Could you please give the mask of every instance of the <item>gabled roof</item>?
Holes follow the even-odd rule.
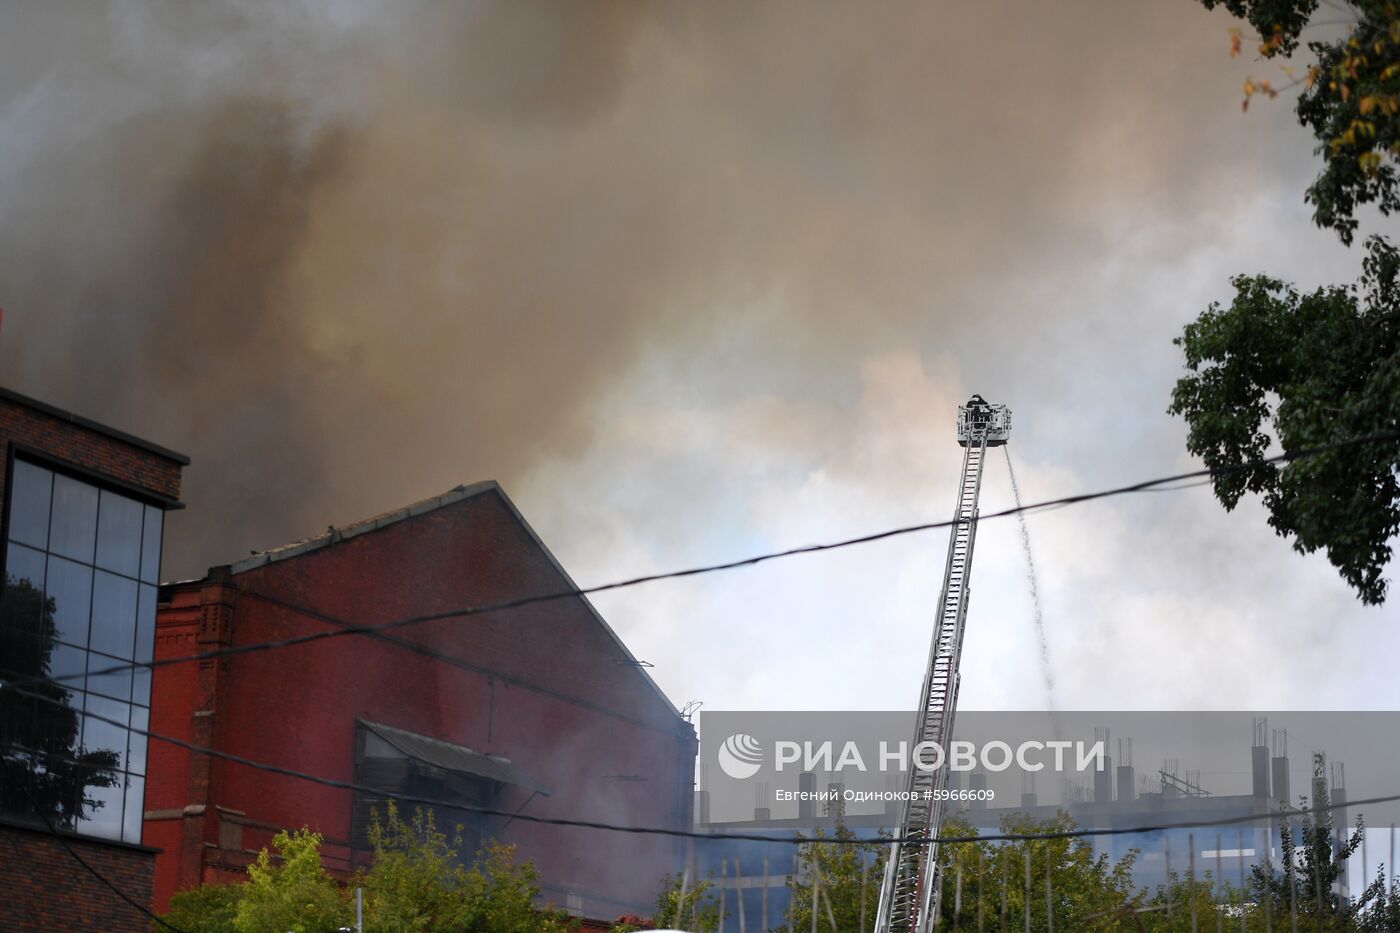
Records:
[[[418,501],[407,506],[342,526],[331,526],[323,534],[261,552],[233,564],[229,572],[236,574],[311,553],[335,543],[387,527],[485,493],[495,493],[542,555],[563,580],[566,588],[577,592],[579,588],[496,481],[487,480],[469,485],[460,485],[438,496]],[[618,664],[634,669],[670,712],[680,719],[679,711],[617,634],[585,596],[579,595],[578,599],[613,643],[618,652]]]

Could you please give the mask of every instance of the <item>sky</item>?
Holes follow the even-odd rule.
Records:
[[[188,453],[183,511],[170,516],[164,566],[172,579],[481,479],[496,478],[580,585],[949,517],[958,478],[955,408],[974,391],[1013,409],[1011,455],[1027,502],[1192,469],[1183,424],[1164,413],[1183,362],[1171,340],[1241,273],[1270,272],[1307,287],[1356,279],[1362,254],[1314,227],[1301,194],[1319,166],[1285,99],[1240,107],[1245,76],[1274,77],[1272,64],[1228,57],[1230,17],[1185,0],[1157,3],[624,3],[118,2],[14,3],[0,16],[0,383]],[[1256,501],[1225,514],[1205,488],[1117,498],[1029,518],[1055,689],[1047,696],[1016,522],[991,520],[979,529],[960,700],[969,709],[1393,709],[1400,631],[1394,607],[1364,608],[1320,556],[1300,557],[1268,528]],[[663,582],[598,597],[596,605],[677,705],[697,699],[711,709],[891,709],[915,702],[936,609],[947,534],[935,532],[691,580]],[[989,458],[982,510],[1012,505],[1004,457]]]

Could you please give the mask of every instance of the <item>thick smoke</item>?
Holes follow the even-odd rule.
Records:
[[[1207,188],[1181,174],[1186,159],[1236,165],[1234,78],[1201,66],[1224,61],[1223,20],[1056,4],[1054,10],[992,5],[493,3],[467,5],[327,3],[110,4],[18,3],[0,17],[0,217],[0,382],[190,453],[185,513],[172,521],[165,570],[177,577],[462,483],[492,476],[509,483],[590,443],[607,397],[659,347],[704,372],[733,372],[736,392],[769,378],[802,393],[842,385],[834,362],[850,350],[915,346],[928,353],[971,348],[970,374],[980,375],[975,329],[1037,326],[1045,297],[1017,294],[1016,280],[1101,251],[1128,226],[1189,224],[1195,204],[1227,198],[1239,176],[1223,170]],[[1091,206],[1108,189],[1140,196],[1142,215],[1099,216]],[[1214,124],[1183,133],[1187,99],[1218,99]]]

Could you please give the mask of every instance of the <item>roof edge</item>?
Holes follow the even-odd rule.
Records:
[[[120,430],[84,417],[62,408],[32,398],[0,386],[0,399],[22,405],[56,418],[145,450],[187,467],[191,461],[188,456]]]
[[[319,550],[337,542],[395,524],[406,519],[428,513],[499,487],[495,480],[488,480],[468,485],[460,485],[444,493],[377,515],[341,526],[331,526],[322,534],[262,551],[233,563],[230,572],[236,574]]]
[[[631,662],[628,666],[638,673],[678,720],[685,720],[680,711],[633,654],[620,637],[573,580],[503,489],[496,485],[494,489],[502,501],[546,559],[565,582],[568,588],[578,593],[578,599],[611,639],[626,660]]]

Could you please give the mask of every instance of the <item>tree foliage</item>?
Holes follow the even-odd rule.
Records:
[[[450,838],[437,828],[433,811],[418,808],[410,820],[403,819],[394,801],[388,801],[384,817],[374,810],[368,836],[375,856],[370,867],[356,876],[352,883],[364,889],[366,920],[377,931],[388,933],[541,933],[566,929],[562,916],[538,910],[535,904],[540,892],[538,876],[532,864],[516,862],[515,848],[495,842],[485,843],[469,866],[460,858],[461,828]]]
[[[1261,495],[1277,534],[1292,538],[1294,548],[1303,554],[1321,549],[1365,604],[1383,603],[1387,585],[1381,574],[1391,555],[1389,541],[1400,529],[1400,442],[1352,446],[1285,464],[1240,468],[1265,456],[1275,440],[1287,450],[1296,451],[1400,429],[1400,254],[1384,240],[1372,238],[1359,285],[1322,288],[1305,295],[1276,279],[1261,275],[1234,278],[1235,298],[1227,309],[1215,303],[1175,341],[1184,351],[1189,374],[1176,383],[1169,412],[1186,418],[1189,428],[1187,447],[1217,473],[1212,480],[1217,498],[1232,510],[1247,491]]]
[[[650,928],[672,928],[683,929],[697,933],[714,933],[719,927],[720,904],[714,894],[712,880],[697,878],[689,881],[680,874],[663,876],[661,891],[658,896],[656,912],[650,923]]]
[[[1331,41],[1313,40],[1306,44],[1314,59],[1303,74],[1294,76],[1291,67],[1285,68],[1301,90],[1295,107],[1299,122],[1313,133],[1324,167],[1307,191],[1306,200],[1314,206],[1314,221],[1322,228],[1334,230],[1344,243],[1351,244],[1357,228],[1356,211],[1360,205],[1374,204],[1386,215],[1400,207],[1400,34],[1400,4],[1393,0],[1354,0],[1346,5],[1356,18],[1335,22],[1346,26],[1340,38]],[[1267,59],[1293,55],[1318,10],[1320,0],[1201,0],[1208,9],[1220,6],[1249,22],[1259,33],[1258,52]],[[1270,81],[1251,79],[1245,83],[1245,106],[1256,92],[1276,96],[1278,89]],[[1238,53],[1242,42],[1236,31],[1233,52]]]
[[[819,827],[811,839],[798,847],[798,873],[787,881],[789,895],[788,928],[805,931],[812,927],[814,893],[818,928],[827,930],[833,916],[838,930],[859,930],[863,916],[865,929],[873,929],[888,846],[881,844],[847,844],[830,842]],[[831,835],[837,840],[851,840],[857,838],[850,829],[838,822]]]
[[[539,911],[534,904],[540,892],[536,870],[528,863],[517,863],[513,847],[488,842],[468,866],[459,857],[460,835],[450,839],[436,827],[432,813],[419,810],[406,821],[391,801],[383,818],[374,813],[369,835],[374,854],[372,865],[352,878],[351,886],[363,887],[366,928],[383,933],[548,933],[571,929],[562,915]],[[264,848],[249,869],[247,883],[196,887],[173,896],[166,921],[191,933],[246,933],[272,931],[323,933],[351,923],[354,909],[348,891],[326,872],[320,860],[321,835],[306,830],[279,833],[274,840],[275,854]]]
[[[1052,904],[1056,929],[1117,929],[1112,913],[1130,902],[1137,893],[1131,881],[1136,852],[1114,862],[1106,853],[1095,856],[1092,845],[1082,839],[1063,839],[1012,843],[950,843],[941,847],[940,856],[945,862],[940,900],[942,929],[978,930],[979,915],[986,929],[1000,929],[1003,915],[1011,929],[1024,929],[1028,910],[1031,930],[1046,930]],[[1020,813],[1003,818],[1000,829],[1005,833],[1042,834],[1074,829],[1073,819],[1063,811],[1049,820],[1036,820]],[[955,837],[977,836],[976,830],[962,819],[946,820],[940,835]],[[1137,929],[1134,923],[1122,929]]]
[[[262,850],[254,863],[248,865],[249,880],[241,890],[233,920],[234,929],[240,933],[266,933],[270,931],[287,931],[291,933],[321,933],[341,927],[352,919],[352,911],[343,890],[325,870],[320,857],[321,835],[304,828],[290,833],[283,830],[273,840],[279,856],[276,861],[267,849]]]
[[[1213,478],[1216,496],[1232,510],[1246,491],[1262,494],[1273,528],[1303,554],[1321,549],[1365,604],[1381,604],[1387,592],[1382,572],[1390,557],[1388,541],[1400,527],[1396,444],[1355,447],[1284,465],[1238,470],[1243,463],[1263,455],[1275,439],[1290,451],[1394,431],[1400,423],[1400,363],[1397,359],[1400,296],[1396,287],[1397,253],[1387,241],[1371,237],[1359,285],[1324,288],[1305,295],[1280,280],[1263,275],[1235,277],[1235,298],[1227,310],[1214,303],[1175,342],[1184,348],[1189,374],[1177,383],[1169,411],[1187,418],[1190,430],[1188,448],[1212,468],[1235,470]],[[1300,76],[1283,66],[1301,90],[1295,107],[1299,122],[1313,133],[1324,166],[1304,197],[1314,208],[1314,221],[1351,245],[1358,226],[1357,209],[1371,203],[1388,216],[1400,203],[1400,0],[1327,0],[1333,20],[1317,19],[1321,0],[1200,0],[1206,8],[1223,7],[1258,30],[1258,53],[1268,59],[1295,56],[1309,29],[1340,28],[1337,39],[1314,38],[1305,45],[1314,60]],[[1271,82],[1250,78],[1245,85],[1245,106],[1256,93],[1279,94]],[[1241,30],[1234,30],[1232,55],[1242,50]]]

